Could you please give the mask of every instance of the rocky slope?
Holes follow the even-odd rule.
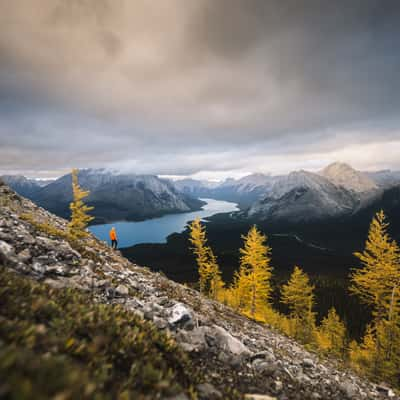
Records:
[[[398,398],[392,390],[382,385],[376,385],[344,369],[339,369],[334,361],[322,360],[292,340],[281,335],[266,327],[234,313],[231,309],[203,297],[196,291],[167,279],[163,276],[131,263],[119,254],[91,236],[85,241],[69,242],[65,235],[66,221],[51,214],[27,200],[18,196],[5,185],[0,183],[0,264],[9,270],[56,288],[73,288],[90,294],[94,303],[116,304],[150,322],[159,330],[173,337],[178,344],[189,356],[195,368],[201,372],[203,380],[195,389],[199,399],[211,399],[230,398],[226,388],[235,388],[250,399],[304,400],[309,399],[379,399]],[[188,395],[182,392],[173,399],[186,400]]]
[[[320,172],[321,175],[328,179],[333,183],[338,186],[342,186],[348,190],[351,190],[357,193],[366,193],[377,189],[378,187],[374,181],[368,175],[356,170],[349,165],[344,163],[337,162],[329,165]]]
[[[79,182],[82,187],[91,192],[86,202],[95,207],[93,214],[96,218],[95,222],[99,223],[120,220],[139,220],[159,216],[170,213],[186,212],[199,209],[204,203],[179,192],[169,181],[161,179],[156,176],[150,175],[121,174],[101,169],[79,170]],[[30,199],[50,211],[64,218],[70,216],[69,204],[72,198],[71,181],[71,175],[67,174],[37,191]]]

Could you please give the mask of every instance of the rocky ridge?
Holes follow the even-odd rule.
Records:
[[[325,177],[338,186],[342,186],[349,190],[352,190],[357,193],[364,193],[372,191],[378,188],[375,182],[368,175],[354,169],[350,165],[343,163],[337,162],[329,165],[320,172],[321,175]]]
[[[173,336],[178,344],[188,353],[194,364],[204,371],[207,381],[198,386],[199,398],[204,399],[222,399],[223,388],[229,386],[234,387],[250,399],[277,399],[281,400],[298,399],[400,399],[389,387],[371,383],[344,369],[339,369],[335,361],[321,360],[294,341],[264,326],[235,313],[231,309],[203,297],[197,291],[171,281],[159,273],[152,273],[146,268],[133,264],[101,242],[91,236],[76,247],[54,232],[66,230],[66,221],[53,215],[16,194],[5,185],[0,182],[0,264],[11,270],[47,284],[55,288],[72,287],[92,293],[93,301],[105,303],[117,303],[146,319],[153,322],[155,326]],[[175,398],[183,400],[187,397],[183,394]],[[47,232],[45,226],[54,227]]]

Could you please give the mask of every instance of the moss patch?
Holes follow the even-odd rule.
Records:
[[[0,397],[10,399],[55,399],[59,400],[76,399],[157,399],[175,395],[183,391],[192,398],[196,398],[194,387],[201,378],[187,356],[177,346],[173,340],[150,324],[118,305],[93,304],[88,296],[72,289],[55,289],[8,272],[0,266],[0,377]]]

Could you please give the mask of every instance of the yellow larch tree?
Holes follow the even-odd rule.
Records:
[[[271,282],[272,269],[271,265],[271,249],[266,243],[267,237],[258,230],[256,226],[252,226],[247,235],[243,236],[244,246],[240,250],[241,255],[239,272],[236,274],[234,286],[238,300],[238,305],[241,312],[257,320],[265,320],[268,308],[270,308]]]
[[[217,300],[221,300],[223,297],[224,283],[221,276],[221,272],[218,265],[216,256],[214,254],[211,248],[207,246],[207,264],[208,262],[207,270],[209,271],[207,276],[208,280],[209,293],[208,294],[212,299]]]
[[[334,355],[341,358],[344,358],[346,351],[346,328],[344,324],[341,320],[334,307],[332,307],[328,312],[327,316],[321,321],[321,324],[317,331],[317,340],[318,346],[323,352]]]
[[[375,322],[368,326],[362,342],[359,346],[355,341],[350,344],[350,359],[351,363],[354,368],[367,374],[370,378],[383,380],[399,387],[400,383],[399,369],[400,371],[400,324],[399,319],[389,320],[383,319],[378,322]]]
[[[308,275],[302,271],[301,267],[295,266],[288,283],[282,286],[281,298],[281,302],[288,306],[290,312],[289,329],[291,335],[306,344],[314,343],[315,338],[315,313],[313,312],[314,300],[314,287],[310,282]]]
[[[357,371],[367,373],[367,375],[377,377],[377,345],[375,336],[374,331],[370,324],[367,328],[361,344],[359,344],[355,341],[351,341],[349,348],[349,354],[350,362],[353,368]]]
[[[353,343],[350,354],[352,363],[375,378],[384,379],[396,385],[400,385],[400,377],[398,373],[400,369],[400,250],[398,244],[389,236],[388,231],[389,224],[386,220],[384,212],[380,211],[374,217],[371,223],[364,251],[360,253],[354,253],[360,260],[363,266],[359,269],[354,269],[351,275],[351,292],[359,297],[361,301],[372,307],[374,318],[371,325],[367,330],[361,345],[357,345]]]
[[[364,251],[355,253],[355,255],[361,262],[362,268],[353,270],[351,277],[352,283],[350,287],[350,292],[359,297],[361,301],[367,304],[373,308],[374,316],[376,320],[380,320],[388,315],[394,291],[400,286],[400,251],[396,242],[389,237],[388,230],[388,225],[384,212],[380,211],[374,217],[371,223]]]
[[[207,244],[206,231],[199,218],[197,218],[189,225],[190,233],[189,240],[191,243],[193,252],[196,257],[196,262],[198,266],[199,280],[200,292],[214,299],[220,299],[222,295],[222,291],[224,284],[221,277],[221,273],[215,256],[212,250]]]
[[[190,233],[189,240],[192,245],[192,250],[196,258],[196,262],[198,267],[199,280],[200,292],[204,294],[208,271],[207,270],[207,256],[206,241],[207,243],[205,227],[201,225],[200,219],[196,218],[190,225]]]
[[[82,238],[88,236],[86,229],[89,222],[95,218],[87,213],[95,208],[86,205],[83,200],[88,196],[90,192],[82,189],[79,184],[78,179],[78,169],[73,169],[71,174],[72,178],[72,185],[73,199],[70,205],[71,215],[71,219],[68,225],[68,230],[70,235],[75,239]]]
[[[245,312],[246,308],[246,301],[248,293],[248,287],[247,283],[246,270],[240,269],[234,272],[233,280],[232,284],[229,289],[226,290],[227,304],[230,306],[236,311],[241,312]]]

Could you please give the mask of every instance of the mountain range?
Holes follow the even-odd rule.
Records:
[[[360,202],[359,197],[342,186],[338,186],[324,176],[304,171],[298,171],[276,179],[264,197],[252,205],[247,212],[247,217],[265,220],[285,220],[298,221],[335,216],[337,215],[350,213],[359,206]]]
[[[27,178],[21,175],[4,175],[0,177],[3,181],[11,187],[19,194],[25,197],[32,198],[41,188],[41,187],[45,186],[45,181],[41,181]]]
[[[283,221],[297,222],[351,215],[379,200],[386,190],[400,185],[400,171],[388,171],[367,172],[357,171],[348,164],[336,162],[318,172],[296,171],[283,175],[274,176],[260,173],[251,174],[239,179],[230,178],[222,182],[215,182],[186,179],[174,181],[160,178],[154,175],[121,174],[102,169],[88,169],[79,171],[79,180],[82,187],[91,191],[87,202],[95,207],[94,214],[98,223],[119,220],[136,220],[149,218],[169,213],[184,212],[199,209],[204,203],[198,198],[214,198],[238,203],[241,210],[240,216],[244,218],[267,221]],[[45,208],[63,217],[69,217],[69,204],[72,198],[71,183],[71,175],[69,174],[47,184],[19,176],[2,176],[3,180],[20,194],[29,198]]]
[[[275,221],[280,220],[288,220],[292,222],[321,219],[329,217],[352,215],[382,197],[384,191],[390,188],[400,184],[400,172],[394,171],[363,172],[356,170],[347,164],[337,162],[330,165],[317,173],[305,171],[295,171],[286,175],[274,176],[262,174],[252,174],[240,179],[229,179],[217,185],[210,186],[209,182],[189,180],[175,182],[176,186],[185,193],[191,193],[198,196],[207,196],[218,199],[237,202],[242,210],[242,216],[250,219]]]
[[[140,220],[160,216],[164,214],[186,212],[198,209],[205,203],[178,191],[170,181],[150,175],[121,174],[102,169],[79,170],[79,183],[85,190],[89,190],[90,194],[87,200],[88,205],[95,206],[92,213],[95,217],[95,223],[101,223],[119,220]],[[37,182],[23,177],[16,177],[6,176],[1,178],[17,192],[32,200],[44,208],[62,217],[68,218],[70,214],[69,205],[72,199],[71,174],[67,174],[44,186]]]

